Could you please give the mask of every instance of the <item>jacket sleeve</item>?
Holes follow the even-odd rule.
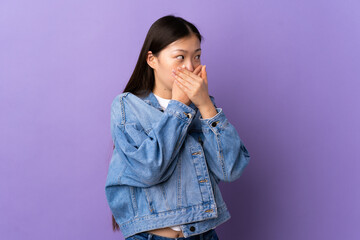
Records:
[[[209,96],[216,109],[217,114],[211,118],[204,119],[200,116],[203,133],[203,147],[206,160],[209,168],[214,175],[217,182],[221,181],[230,182],[234,181],[240,177],[244,169],[247,165],[249,163],[250,157],[249,153],[241,139],[235,127],[227,119],[222,109],[217,107],[213,96]]]
[[[111,131],[112,137],[115,147],[113,154],[118,155],[117,157],[113,157],[109,167],[108,184],[121,184],[142,187],[149,187],[165,181],[170,177],[176,166],[177,155],[184,141],[188,131],[188,128],[195,114],[195,110],[183,103],[176,100],[170,100],[159,122],[147,134],[135,123],[126,123],[124,113],[131,114],[125,110],[127,106],[126,101],[126,97],[119,96],[115,98],[111,106]]]

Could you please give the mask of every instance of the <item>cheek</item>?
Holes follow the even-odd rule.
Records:
[[[181,67],[180,66],[179,64],[171,64],[173,65],[169,65],[168,69],[168,73],[171,77],[172,80],[174,80],[174,76],[172,75],[172,71],[173,69],[177,71],[177,67]]]
[[[170,69],[170,73],[172,69],[178,70],[177,69],[177,67],[181,67],[181,65],[179,64],[173,63],[175,64],[171,64],[169,67]]]

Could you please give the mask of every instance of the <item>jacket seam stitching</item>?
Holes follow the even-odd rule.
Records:
[[[215,209],[217,208],[216,204],[215,191],[213,191],[212,182],[211,184],[210,173],[211,174],[208,167],[206,163],[206,161],[203,161],[206,173],[210,174],[208,176],[209,178],[208,184],[206,184],[212,196],[215,207]],[[202,149],[201,147],[200,150],[202,152],[202,156],[204,157],[205,160],[205,154]]]
[[[141,218],[136,219],[136,217],[134,220],[134,218],[130,220],[119,225],[122,229],[123,228],[138,222],[141,221],[142,216]],[[228,211],[228,209],[226,203],[225,202],[220,206],[216,206],[217,210],[220,210],[220,208],[222,212],[224,212]],[[183,208],[183,209],[192,208],[195,206],[201,206],[205,204],[196,204],[198,205],[188,206]],[[178,210],[173,210],[170,212],[174,212]],[[156,214],[158,214],[157,212]]]
[[[136,197],[134,191],[134,187],[132,186],[130,186],[130,190],[131,194],[132,203],[134,210],[135,216],[139,215],[138,214],[138,210],[136,202]]]
[[[215,134],[216,135],[216,139],[219,151],[218,152],[217,157],[220,162],[220,163],[222,167],[222,171],[224,176],[224,180],[228,179],[227,178],[226,169],[225,170],[225,165],[223,157],[223,153],[221,145],[221,141],[219,135]]]
[[[179,208],[181,204],[181,183],[180,185],[181,181],[181,162],[179,158],[178,160],[179,174],[177,188],[177,195],[178,193],[177,200],[177,208]]]
[[[121,118],[121,124],[125,124],[125,107],[123,101],[123,97],[125,96],[121,96],[120,99],[121,113],[122,113],[121,116],[122,120]]]

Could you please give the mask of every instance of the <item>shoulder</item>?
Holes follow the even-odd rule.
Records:
[[[146,103],[140,98],[136,95],[130,92],[124,92],[116,95],[113,99],[111,105],[111,112],[112,118],[116,120],[117,122],[121,122],[123,125],[126,121],[133,120],[134,117],[136,119],[137,112],[141,110],[142,106]]]
[[[132,95],[132,93],[128,92],[122,92],[124,93],[120,93],[116,95],[113,99],[112,104],[113,104],[122,100],[128,96],[128,95]]]
[[[113,99],[111,103],[111,115],[112,119],[116,119],[118,121],[122,121],[124,117],[124,99],[130,94],[132,93],[128,92],[124,92],[116,95]]]
[[[115,96],[112,101],[111,106],[113,108],[121,107],[122,104],[123,106],[124,101],[129,100],[130,98],[130,101],[133,97],[137,97],[135,95],[130,92],[122,92],[124,93],[120,93]]]

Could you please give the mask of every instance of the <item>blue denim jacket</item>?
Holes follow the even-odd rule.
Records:
[[[152,92],[138,96],[126,91],[116,96],[111,105],[111,134],[115,146],[109,166],[105,188],[106,198],[113,215],[125,239],[140,232],[177,225],[181,225],[184,236],[187,237],[205,232],[227,221],[231,216],[223,199],[218,185],[219,181],[231,182],[239,178],[250,160],[250,156],[235,128],[228,120],[221,108],[216,107],[214,97],[210,96],[211,100],[216,108],[217,114],[211,118],[203,119],[197,107],[192,103],[188,105],[176,100],[170,100],[166,109],[162,110],[161,106]]]

